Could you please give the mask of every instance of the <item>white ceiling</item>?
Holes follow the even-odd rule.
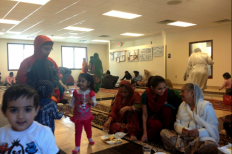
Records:
[[[66,27],[71,26],[90,28],[96,30],[89,32],[77,32],[80,39],[59,39],[51,38],[55,41],[78,43],[79,40],[88,40],[88,43],[95,43],[90,40],[97,39],[119,41],[134,39],[134,37],[119,35],[126,32],[137,33],[141,33],[145,35],[137,38],[141,38],[159,35],[162,30],[164,30],[168,33],[178,32],[218,25],[220,24],[213,22],[220,20],[227,19],[231,20],[231,0],[182,0],[182,3],[175,5],[167,5],[168,0],[77,0],[51,0],[43,6],[39,5],[6,0],[0,0],[0,18],[23,21],[17,25],[5,24],[0,23],[0,29],[6,29],[2,32],[10,31],[23,32],[19,35],[9,34],[0,35],[0,38],[9,39],[28,39],[27,36],[46,35],[50,35],[66,37],[72,36],[69,33],[74,31],[62,29]],[[141,17],[133,19],[124,19],[105,16],[101,15],[111,10],[115,10],[143,15]],[[171,20],[188,22],[197,24],[196,26],[188,27],[178,27],[160,24],[156,22],[162,21],[167,19]],[[110,37],[105,38],[99,37],[101,35],[109,35]],[[16,6],[9,14],[9,12],[16,4]],[[99,43],[103,45],[108,43]],[[231,24],[231,22],[223,24]]]

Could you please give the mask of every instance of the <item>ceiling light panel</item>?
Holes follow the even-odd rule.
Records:
[[[1,32],[0,31],[0,35],[3,35],[5,33]]]
[[[70,26],[65,28],[63,28],[67,30],[80,31],[86,31],[87,32],[92,31],[95,29],[86,28],[78,27],[74,27]]]
[[[91,41],[100,42],[110,42],[107,40],[93,40]]]
[[[110,11],[106,13],[102,14],[108,16],[121,18],[128,19],[132,19],[142,16],[142,15],[135,14],[124,12],[112,10],[113,11]]]
[[[11,34],[20,34],[21,32],[9,31],[5,32]]]
[[[44,5],[51,0],[11,0],[13,1],[17,1],[27,3],[36,4],[40,5]]]
[[[176,22],[166,24],[169,25],[182,27],[187,27],[196,25],[196,24],[184,22],[178,21]]]
[[[124,33],[120,35],[133,36],[141,36],[145,34],[132,33]]]
[[[16,24],[20,23],[20,21],[14,20],[0,19],[0,23],[9,24]]]

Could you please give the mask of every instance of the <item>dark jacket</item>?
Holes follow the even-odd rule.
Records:
[[[57,85],[59,82],[59,77],[60,72],[58,67],[54,60],[48,57],[44,59],[40,51],[41,45],[46,42],[52,42],[52,41],[49,37],[41,35],[40,35],[36,37],[34,41],[34,54],[31,56],[22,61],[22,62],[18,71],[17,76],[16,78],[19,83],[26,83],[34,87],[36,82],[40,80],[47,80],[51,81],[54,85]]]
[[[116,86],[115,85],[119,78],[120,77],[116,76],[109,75],[108,74],[104,76],[102,80],[102,88],[108,89],[112,89]]]
[[[123,81],[126,77],[126,80],[128,80],[132,79],[132,77],[130,73],[129,73],[123,77],[122,79]]]

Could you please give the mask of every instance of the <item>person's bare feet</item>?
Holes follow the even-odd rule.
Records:
[[[135,136],[131,136],[130,139],[130,141],[136,141],[137,139],[137,137]]]

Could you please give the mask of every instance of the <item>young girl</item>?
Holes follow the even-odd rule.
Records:
[[[219,90],[219,91],[225,87],[226,91],[226,95],[232,95],[231,85],[232,83],[231,75],[227,72],[223,74],[223,77],[225,80],[223,84]]]
[[[91,121],[95,118],[94,117],[91,113],[91,106],[93,107],[97,104],[94,91],[94,84],[93,79],[91,75],[87,73],[83,73],[79,75],[78,82],[80,89],[75,89],[73,93],[73,97],[72,98],[69,106],[74,108],[74,110],[73,117],[69,118],[75,123],[75,141],[76,147],[72,152],[75,154],[80,151],[80,147],[81,137],[83,126],[84,126],[90,145],[92,145],[95,143],[92,139]]]

